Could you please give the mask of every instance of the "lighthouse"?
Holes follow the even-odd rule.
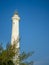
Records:
[[[12,29],[11,42],[12,46],[14,43],[14,41],[16,41],[16,43],[19,37],[19,24],[20,18],[18,14],[18,12],[15,12],[12,18]],[[19,47],[19,42],[18,42],[16,47]]]

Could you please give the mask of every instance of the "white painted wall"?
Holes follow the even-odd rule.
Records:
[[[15,13],[13,17],[12,18],[12,34],[11,39],[11,43],[13,46],[13,42],[17,40],[19,36],[19,23],[20,17],[18,16],[19,15]],[[18,41],[17,47],[19,47],[19,43]]]

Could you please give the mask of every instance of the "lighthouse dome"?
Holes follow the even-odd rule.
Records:
[[[14,14],[12,18],[12,20],[17,19],[15,20],[20,20],[20,18],[17,11],[15,12],[14,13]]]

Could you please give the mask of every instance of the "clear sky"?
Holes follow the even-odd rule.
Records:
[[[34,57],[31,57],[30,61],[31,59],[34,60],[35,64],[34,62],[34,65],[49,65],[49,0],[0,0],[0,42],[3,42],[3,46],[5,47],[8,41],[9,43],[11,39],[11,32],[12,26],[12,22],[11,18],[16,10],[17,10],[21,19],[20,22],[20,38],[21,38],[20,42],[21,52],[22,50],[22,49],[27,52],[30,51],[34,51],[35,52],[33,56]]]

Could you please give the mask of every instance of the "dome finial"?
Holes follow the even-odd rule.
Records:
[[[14,14],[18,15],[18,12],[16,11],[15,10]]]

